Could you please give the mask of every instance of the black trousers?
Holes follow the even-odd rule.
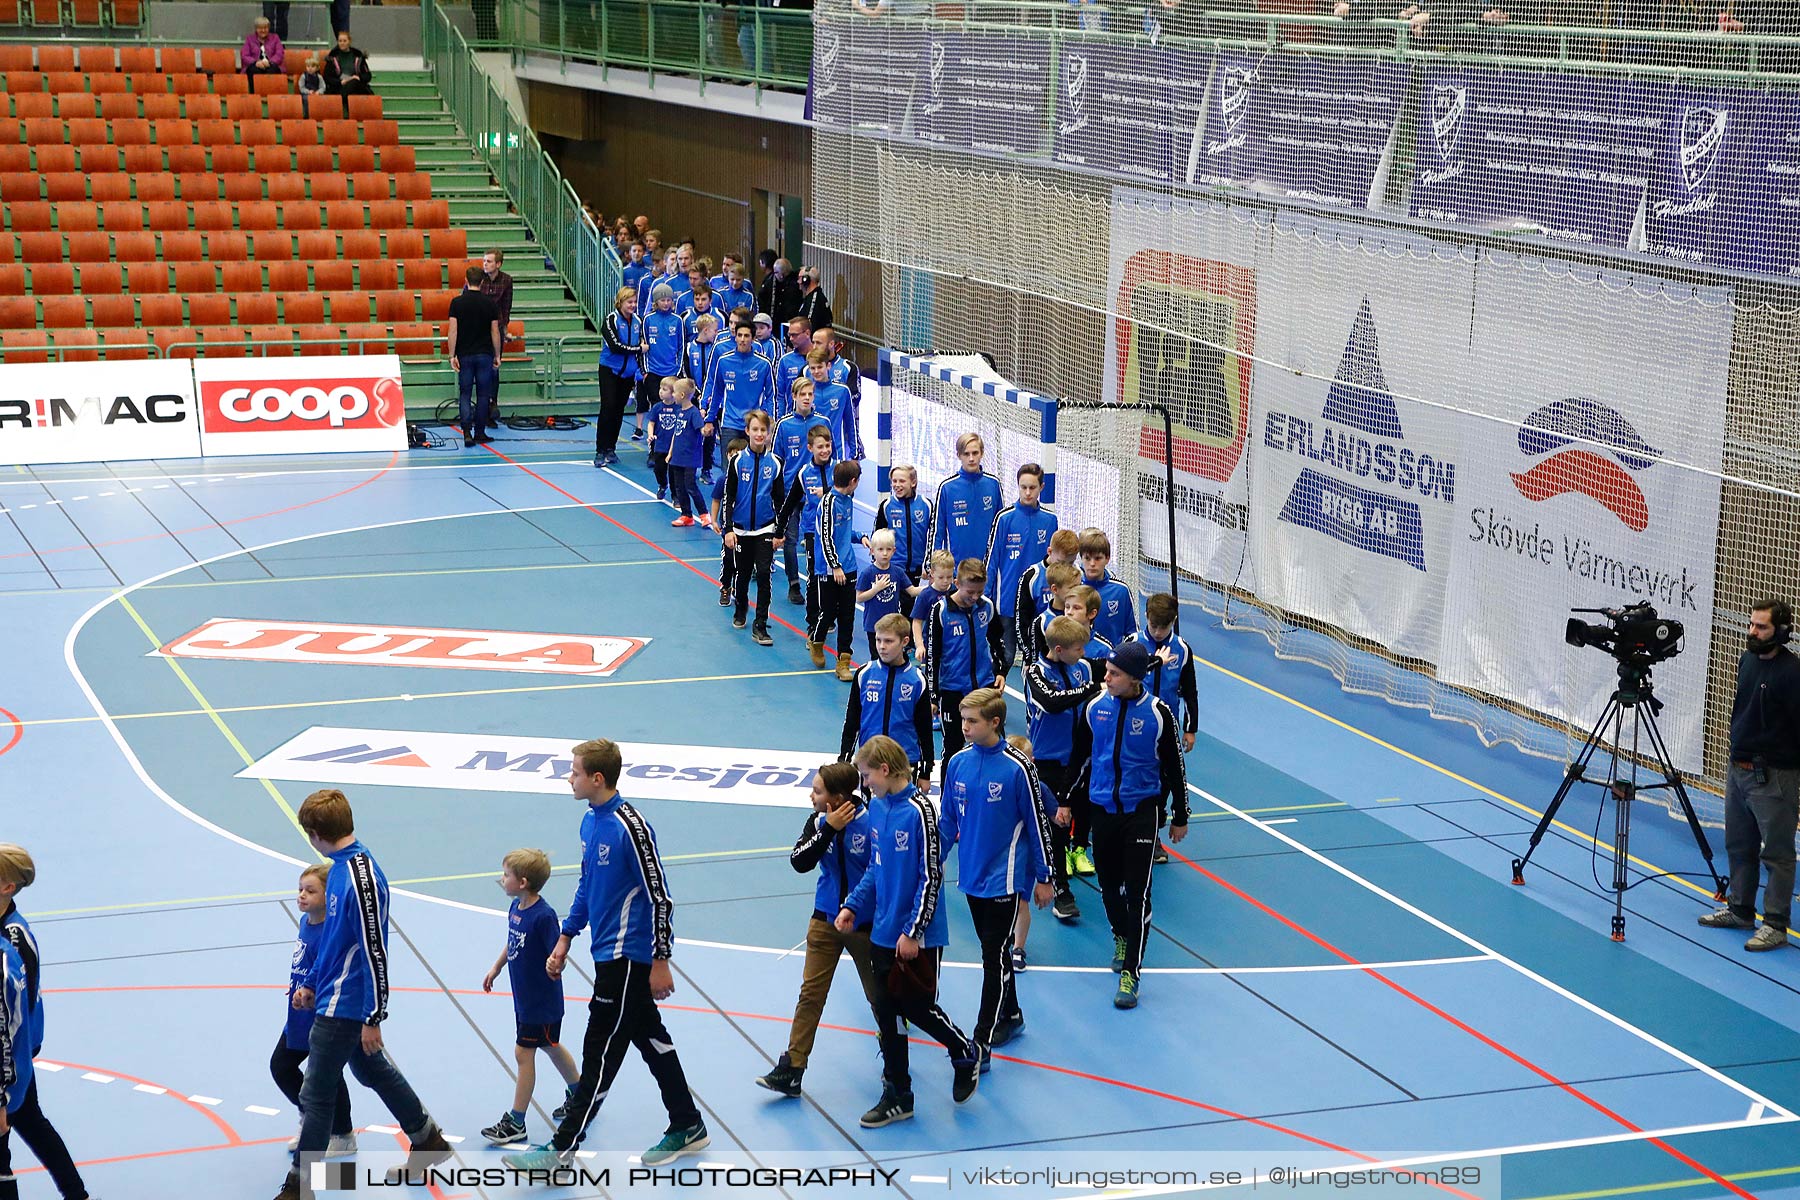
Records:
[[[35,1076],[19,1109],[8,1114],[9,1133],[0,1137],[0,1200],[17,1200],[20,1194],[17,1182],[12,1178],[11,1137],[15,1133],[44,1167],[64,1200],[85,1200],[88,1194],[81,1176],[61,1137],[40,1109]]]
[[[1067,872],[1067,852],[1071,844],[1071,828],[1058,824],[1053,819],[1050,823],[1053,885],[1058,896],[1069,893],[1069,880]],[[1070,784],[1068,763],[1037,758],[1034,763],[1041,782],[1051,790],[1061,806],[1069,807],[1072,802],[1067,792]]]
[[[285,2],[272,2],[272,0],[265,0],[262,9],[262,15],[270,20],[272,34],[286,44],[288,37],[290,4]]]
[[[633,381],[619,375],[603,365],[599,369],[601,403],[596,425],[596,455],[616,453],[617,442],[627,402],[631,396]]]
[[[1111,813],[1098,804],[1092,805],[1089,815],[1096,880],[1113,935],[1126,941],[1124,970],[1135,976],[1140,973],[1152,910],[1151,901],[1152,870],[1157,831],[1157,806],[1148,802],[1123,815]]]
[[[288,1047],[283,1039],[278,1039],[269,1063],[271,1076],[279,1090],[298,1110],[300,1106],[300,1092],[304,1077],[303,1064],[308,1056],[307,1049],[294,1050]],[[333,1137],[354,1133],[350,1099],[346,1081],[340,1076],[338,1083],[338,1093],[331,1130]]]
[[[648,412],[657,403],[662,383],[666,377],[653,373],[646,373],[636,386],[636,413],[641,414]]]
[[[1001,1020],[1022,1019],[1011,961],[1014,940],[1013,932],[1021,897],[1016,894],[994,898],[966,897],[980,948],[983,977],[980,1005],[972,1035],[974,1042],[983,1047],[991,1046],[994,1027]]]
[[[649,455],[649,462],[658,484],[659,490],[667,491],[669,483],[669,471],[666,454],[653,451]]]
[[[773,534],[750,535],[739,532],[737,542],[734,585],[734,617],[743,619],[747,614],[749,591],[752,574],[755,579],[757,591],[755,627],[766,628],[771,599],[770,573],[773,559]]]
[[[670,1035],[649,989],[650,964],[621,959],[595,963],[595,994],[589,1005],[589,1019],[583,1046],[580,1078],[569,1101],[568,1114],[554,1134],[553,1145],[559,1152],[577,1148],[607,1096],[629,1049],[635,1046],[653,1075],[669,1118],[669,1131],[688,1128],[702,1122]]]
[[[966,692],[939,691],[936,697],[942,740],[942,754],[939,761],[941,785],[947,778],[947,767],[951,756],[966,745],[961,726],[960,713],[960,704]]]
[[[946,1047],[952,1063],[968,1063],[976,1058],[976,1048],[940,1007],[937,1000],[937,981],[941,966],[941,948],[922,948],[912,963],[898,964],[893,947],[871,946],[871,965],[875,997],[875,1012],[885,1082],[900,1094],[911,1094],[907,1024]]]
[[[837,653],[844,656],[851,653],[855,629],[855,579],[847,574],[845,582],[840,584],[830,574],[815,571],[811,585],[817,594],[816,615],[809,628],[810,641],[824,643],[835,626],[837,634],[836,645]]]

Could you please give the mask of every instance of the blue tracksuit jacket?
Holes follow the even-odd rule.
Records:
[[[1167,705],[1177,718],[1183,733],[1197,732],[1197,692],[1193,651],[1184,638],[1172,633],[1168,642],[1159,643],[1152,638],[1147,629],[1141,629],[1125,640],[1141,642],[1152,656],[1150,671],[1144,681],[1146,687]],[[1175,663],[1165,666],[1156,655],[1166,647],[1172,647],[1175,653]]]
[[[668,313],[652,312],[643,318],[643,369],[646,374],[669,377],[681,374],[687,338],[681,318],[672,312]]]
[[[315,993],[315,1015],[378,1024],[385,1019],[389,988],[389,960],[388,953],[389,899],[387,879],[369,852],[358,840],[331,854],[326,887],[326,917],[315,960],[305,985]]]
[[[643,963],[672,956],[672,899],[651,826],[634,807],[616,793],[608,802],[589,805],[581,824],[582,856],[579,883],[560,932],[572,938],[591,926],[591,950],[596,963],[623,959]]]
[[[636,316],[628,317],[616,310],[603,318],[602,325],[604,348],[600,356],[600,364],[621,378],[636,380],[640,375],[642,352],[642,321]]]
[[[30,1029],[31,1000],[24,962],[10,941],[0,941],[0,1108],[14,1113],[22,1106],[32,1084],[34,1069]]]
[[[791,413],[780,420],[774,431],[773,446],[782,463],[784,481],[791,487],[797,474],[810,457],[808,441],[813,428],[829,428],[829,423],[815,413],[804,417]]]
[[[813,569],[814,574],[827,575],[840,566],[853,584],[858,571],[855,536],[853,527],[854,511],[853,498],[834,489],[826,491],[821,498],[817,516],[817,533]]]
[[[1095,696],[1097,689],[1090,664],[1085,659],[1072,664],[1056,663],[1040,656],[1024,669],[1029,734],[1033,755],[1038,761],[1052,761],[1067,764],[1073,750],[1074,728],[1080,707]]]
[[[759,452],[746,448],[732,456],[727,465],[726,478],[728,482],[721,507],[721,523],[724,529],[753,534],[776,528],[786,494],[780,460],[772,449]]]
[[[992,685],[995,678],[1006,671],[1001,625],[991,600],[981,595],[970,608],[962,607],[951,592],[934,606],[925,623],[926,657],[933,693],[963,693]]]
[[[922,670],[910,661],[896,667],[880,661],[870,661],[857,670],[849,696],[838,761],[850,762],[857,748],[873,736],[886,735],[898,742],[914,765],[915,778],[929,778],[934,764],[934,750],[930,696]]]
[[[912,936],[923,948],[942,947],[948,943],[947,919],[941,905],[942,865],[937,814],[929,801],[910,785],[890,796],[872,798],[870,806],[871,829],[874,839],[873,861],[844,903],[861,922],[872,919],[871,941],[875,945],[892,949],[901,935]]]
[[[1100,610],[1094,622],[1094,632],[1115,647],[1138,628],[1134,600],[1129,587],[1116,579],[1107,571],[1097,584],[1082,572],[1079,583],[1095,588],[1100,597]]]
[[[815,386],[814,411],[830,423],[834,438],[835,458],[860,460],[863,456],[858,437],[856,409],[850,392],[840,385],[831,383]]]
[[[1168,800],[1173,825],[1187,825],[1189,811],[1184,764],[1172,712],[1146,689],[1134,699],[1118,699],[1103,692],[1083,706],[1075,724],[1070,766],[1078,773],[1071,794],[1115,814],[1131,813],[1144,804]]]
[[[985,560],[991,530],[1001,507],[1001,491],[998,479],[989,473],[961,471],[940,483],[934,503],[932,549],[948,549],[959,563],[970,558]]]
[[[873,826],[867,806],[858,801],[856,813],[842,831],[834,830],[823,814],[811,813],[790,855],[790,863],[797,873],[819,870],[815,893],[814,916],[829,921],[834,919],[847,898],[860,882],[870,863],[873,851]],[[867,930],[871,921],[859,916],[858,926]]]
[[[877,506],[874,529],[888,528],[894,530],[896,545],[894,563],[915,580],[922,579],[926,554],[930,551],[932,508],[929,501],[916,496],[903,500],[890,496]]]
[[[1027,892],[1034,883],[1050,881],[1049,851],[1050,837],[1039,796],[1039,780],[1030,760],[1002,740],[989,748],[970,742],[946,763],[940,835],[946,855],[951,845],[959,845],[959,889],[976,898],[997,898]]]
[[[773,399],[771,363],[753,351],[741,353],[734,348],[718,354],[713,359],[705,390],[708,419],[722,428],[744,429],[746,415],[755,408],[768,411]]]
[[[29,1051],[34,1055],[41,1051],[44,1039],[44,1007],[41,988],[41,961],[37,941],[29,923],[13,902],[9,901],[8,908],[0,916],[0,933],[20,957],[26,979],[28,1008],[25,1028],[27,1032]]]
[[[775,380],[776,402],[783,416],[793,411],[793,383],[807,371],[805,354],[795,351],[789,351],[778,356],[775,361]]]
[[[985,557],[988,571],[987,593],[996,603],[1003,618],[1012,619],[1016,612],[1020,579],[1028,568],[1044,560],[1051,536],[1058,528],[1056,515],[1039,505],[1030,507],[1014,504],[1002,510],[993,524]]]

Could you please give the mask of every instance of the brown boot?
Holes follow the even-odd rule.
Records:
[[[823,643],[809,640],[807,644],[809,656],[814,669],[823,669],[827,666],[825,648]]]
[[[411,1143],[404,1167],[389,1169],[385,1180],[392,1186],[404,1179],[405,1174],[418,1174],[451,1158],[454,1152],[443,1136],[440,1129],[433,1122],[425,1136]]]
[[[837,680],[845,682],[854,681],[855,671],[852,656],[846,653],[837,656],[835,673]]]

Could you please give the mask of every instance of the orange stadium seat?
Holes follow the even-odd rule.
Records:
[[[85,297],[70,295],[44,296],[41,301],[43,327],[52,329],[85,327],[88,323],[87,314],[87,303]]]
[[[142,95],[140,101],[143,118],[155,120],[180,118],[184,116],[181,98],[171,94],[153,92]]]
[[[148,232],[132,232],[116,235],[114,239],[114,258],[122,263],[153,262],[158,258],[156,239],[156,234]]]
[[[233,75],[239,68],[237,52],[230,48],[203,48],[198,51],[198,68],[210,75]]]
[[[101,219],[108,232],[128,232],[142,230],[145,226],[145,218],[144,205],[134,201],[115,201],[105,203],[101,210]]]
[[[287,94],[290,90],[287,78],[283,75],[258,75],[253,82],[253,91],[259,96],[274,96]]]
[[[142,324],[148,327],[179,325],[184,321],[182,297],[163,292],[141,295],[139,299]]]
[[[316,179],[325,176],[337,169],[332,148],[321,145],[303,145],[292,148],[293,169]]]
[[[216,201],[221,194],[221,180],[214,172],[185,172],[176,176],[179,193],[183,202],[190,205],[201,202]]]
[[[335,355],[341,352],[339,343],[340,335],[337,326],[322,324],[310,324],[298,328],[300,345],[299,350],[300,355],[312,356]]]
[[[171,94],[171,75],[157,72],[132,72],[124,76],[130,92],[146,98],[161,95]]]
[[[92,323],[95,327],[105,329],[112,328],[133,327],[137,325],[136,300],[129,295],[108,295],[91,296]]]
[[[249,148],[236,145],[213,146],[207,150],[209,157],[210,169],[220,174],[242,173],[250,170],[250,155]]]
[[[341,174],[332,174],[314,175],[310,180],[311,199],[318,202],[328,202],[343,201],[349,198],[349,186],[347,178]]]
[[[292,231],[318,231],[322,225],[320,205],[309,201],[290,201],[282,206],[281,213],[283,228]]]
[[[119,70],[116,47],[108,45],[84,45],[76,49],[76,64],[79,70],[90,74],[101,73],[113,73]]]
[[[391,185],[388,175],[380,172],[358,172],[349,176],[349,183],[352,197],[358,201],[367,202],[375,200],[385,200],[391,198]]]
[[[303,257],[295,261],[270,264],[268,270],[268,290],[273,293],[288,292],[305,292],[309,287],[308,266]],[[256,288],[240,288],[234,290],[247,291],[256,290],[262,286],[259,282]]]
[[[254,96],[229,96],[224,99],[224,119],[240,122],[260,119],[264,117],[263,102]]]
[[[435,329],[428,323],[407,323],[395,327],[396,343],[395,352],[404,357],[430,357],[436,354],[437,340]]]
[[[156,48],[152,46],[123,46],[118,49],[118,69],[125,73],[155,73],[158,69]]]
[[[123,291],[123,269],[119,264],[109,262],[85,264],[80,269],[80,288],[83,293],[91,296],[108,295],[115,295]]]
[[[199,143],[206,146],[236,145],[237,139],[237,125],[229,120],[219,119],[217,120],[202,120],[195,123]]]
[[[18,236],[19,260],[28,264],[40,262],[61,262],[65,259],[62,235],[52,232],[31,232]],[[107,254],[103,259],[111,257]]]
[[[109,175],[86,176],[76,172],[43,175],[44,198],[54,203],[76,201],[90,198],[90,183],[99,183],[103,181],[114,185],[124,177]],[[4,198],[16,202],[30,198],[21,196],[9,196]],[[124,180],[128,192],[130,180]]]
[[[194,95],[210,93],[210,81],[205,74],[184,72],[180,73],[170,72],[171,90],[178,95]]]
[[[133,178],[129,173],[99,173],[85,176],[76,175],[84,184],[89,198],[98,203],[115,202],[132,200]],[[147,174],[140,177],[147,180],[168,179],[172,177],[159,174]]]
[[[365,291],[375,292],[393,290],[399,287],[397,264],[374,256],[357,256],[358,260],[357,274],[359,287]]]
[[[38,48],[37,65],[39,70],[47,73],[54,72],[77,72],[76,49],[70,46],[42,45]]]
[[[415,201],[427,200],[431,198],[431,177],[427,173],[410,172],[393,175],[397,197],[404,200]]]
[[[174,263],[173,267],[175,291],[185,295],[211,293],[216,285],[217,269],[212,264],[198,261],[182,261]]]
[[[333,259],[338,256],[338,242],[335,234],[327,231],[317,231],[298,234],[297,258],[310,263]]]
[[[349,260],[338,258],[313,261],[313,288],[319,292],[346,292],[354,288],[353,265]],[[335,321],[340,319],[334,315],[332,319]]]
[[[143,173],[129,181],[135,189],[135,199],[145,203],[165,203],[175,200],[175,176],[166,172]]]
[[[235,75],[214,76],[212,80],[212,89],[215,95],[238,95],[249,94],[251,90],[250,82],[247,76]]]
[[[98,349],[99,336],[94,329],[84,327],[60,330],[53,338],[53,344],[61,351],[60,360],[66,362],[96,361],[99,357]]]
[[[128,119],[115,120],[110,123],[113,144],[118,146],[145,145],[151,143],[151,125],[149,121],[134,116]]]
[[[197,354],[197,336],[194,330],[177,325],[151,329],[151,338],[164,358],[194,358]]]
[[[173,263],[202,261],[205,256],[201,233],[193,231],[182,230],[165,232],[161,237],[163,258],[167,261]]]
[[[54,93],[82,93],[87,91],[86,78],[83,74],[72,69],[46,69],[40,63],[40,69],[43,73],[44,83],[44,90]]]
[[[302,119],[307,116],[305,98],[298,95],[284,94],[266,97],[267,117],[279,121],[293,119]]]
[[[165,263],[153,261],[136,261],[122,264],[125,272],[125,290],[135,296],[167,294],[170,284],[170,271]]]
[[[266,181],[268,200],[280,204],[301,202],[305,200],[306,180],[296,173],[283,173],[258,177]]]
[[[354,354],[368,354],[372,355],[389,353],[392,340],[392,336],[387,325],[372,323],[359,323],[345,328],[345,333],[349,343],[348,352]]]
[[[109,173],[122,171],[121,149],[102,143],[90,143],[79,147],[73,147],[78,153],[79,170],[89,173]],[[126,149],[155,150],[155,147],[137,147]]]
[[[293,237],[285,231],[259,229],[251,235],[251,255],[253,260],[260,263],[268,263],[287,260],[292,257]],[[267,205],[269,220],[273,220],[273,205]],[[263,205],[246,206],[260,211]]]
[[[253,171],[223,176],[224,197],[226,201],[241,205],[254,201],[262,201],[264,193],[262,177]]]
[[[54,97],[55,116],[65,121],[80,119],[96,119],[100,114],[100,98],[91,94],[64,93]]]
[[[29,296],[0,296],[0,329],[11,330],[35,328],[38,324],[36,299]]]
[[[75,262],[104,262],[113,258],[109,235],[102,233],[73,233],[67,237],[67,260]]]
[[[31,291],[39,296],[71,294],[75,292],[75,268],[68,263],[45,263],[33,266],[30,271]]]
[[[376,151],[372,147],[357,145],[344,145],[336,148],[337,168],[341,173],[347,174],[375,170]]]
[[[141,330],[135,327],[126,329],[108,329],[102,333],[101,340],[106,360],[111,361],[146,359],[150,357],[150,338]]]
[[[409,145],[393,145],[379,148],[379,161],[381,169],[397,174],[413,173],[417,170],[415,148]]]
[[[323,140],[325,144],[333,146],[351,146],[361,143],[360,128],[357,122],[344,119],[334,119],[321,122],[318,127],[323,131]]]
[[[397,144],[399,140],[397,121],[384,119],[364,121],[357,126],[361,132],[363,145],[371,147],[381,147]]]
[[[344,232],[341,236],[342,246],[340,257],[349,260],[370,260],[382,258],[381,235],[374,231],[352,230]]]
[[[183,110],[180,115],[191,122],[220,119],[223,115],[222,98],[208,94],[187,96],[183,101]]]
[[[229,293],[260,292],[263,288],[263,269],[261,264],[254,262],[233,262],[220,265],[218,290]],[[291,265],[286,262],[271,265],[270,272],[272,278],[276,269]]]
[[[421,310],[425,319],[433,323],[440,323],[448,318],[449,308],[453,295],[447,290],[421,292]]]
[[[108,123],[96,117],[72,118],[66,121],[68,143],[79,147],[87,145],[105,145],[108,141]]]
[[[445,212],[441,224],[447,224],[447,202],[436,201],[414,206],[403,201],[391,200],[377,200],[369,205],[368,226],[373,229],[388,230],[411,228],[433,228],[435,223],[423,213],[431,204],[445,205]]]
[[[325,321],[324,296],[314,292],[285,292],[282,299],[282,322],[289,325],[321,324]]]
[[[223,326],[231,322],[230,299],[227,295],[210,292],[186,294],[188,324],[195,326]]]
[[[0,296],[16,297],[25,294],[27,281],[26,268],[21,264],[0,264]]]
[[[234,210],[230,204],[219,201],[201,201],[194,204],[194,228],[203,231],[222,231],[234,229]]]
[[[184,170],[204,169],[204,155],[197,147],[183,146],[140,145],[126,147],[122,149],[123,169],[128,174],[147,174],[178,173]],[[201,154],[201,160],[197,165],[187,161],[193,154]]]
[[[43,192],[44,185],[41,177],[35,173],[20,172],[0,177],[0,200],[9,204],[30,203],[38,201]]]
[[[351,201],[329,202],[325,207],[325,223],[327,228],[335,230],[347,230],[362,229],[366,227],[367,209],[360,203]]]
[[[0,336],[0,347],[5,350],[4,358],[6,362],[16,364],[49,362],[49,356],[42,348],[49,346],[49,334],[37,329],[9,329]]]
[[[431,232],[431,250],[434,255],[448,259],[465,257],[468,252],[468,239],[466,230],[458,229],[442,229]]]
[[[54,206],[58,231],[65,233],[91,233],[100,229],[99,207],[90,201],[75,201]],[[35,205],[18,205],[17,210],[32,209]],[[15,222],[21,213],[16,211]]]
[[[383,110],[382,97],[375,95],[352,95],[347,98],[348,119],[355,121],[368,121],[381,119]]]
[[[295,351],[293,330],[273,323],[265,323],[249,327],[250,341],[258,345],[253,346],[252,353],[270,357],[292,357]]]
[[[14,173],[30,171],[31,167],[32,148],[22,144],[0,143],[0,172]],[[0,126],[0,130],[4,130],[7,126]]]
[[[53,118],[59,115],[59,98],[47,93],[37,93],[28,92],[9,96],[11,115],[18,120],[34,119],[39,120]],[[91,115],[93,114],[76,112],[70,115]]]
[[[147,205],[148,228],[160,231],[186,231],[189,224],[188,205],[177,201],[157,201]]]
[[[165,47],[160,48],[158,67],[162,71],[168,73],[195,73],[201,70],[197,49],[189,47]]]
[[[233,297],[234,319],[239,325],[274,325],[279,319],[277,299],[273,293],[265,292],[240,293]]]
[[[76,171],[78,166],[76,151],[72,146],[40,143],[33,146],[36,169],[43,174]]]
[[[7,72],[32,69],[34,61],[34,49],[27,45],[9,44],[0,46],[0,72]]]
[[[4,78],[7,92],[13,95],[30,92],[41,92],[45,90],[43,75],[35,70],[15,70],[6,72]]]
[[[140,102],[137,96],[129,94],[106,94],[98,98],[98,114],[101,118],[114,121],[139,118]]]
[[[96,95],[119,93],[126,93],[129,89],[129,83],[124,76],[112,73],[90,75],[87,80],[90,91]]]
[[[378,321],[390,324],[411,322],[417,319],[417,296],[410,291],[396,290],[371,291],[375,301],[375,316]]]
[[[66,140],[66,131],[61,120],[51,117],[26,119],[23,123],[23,135],[22,140],[34,147],[40,147],[63,144]]]

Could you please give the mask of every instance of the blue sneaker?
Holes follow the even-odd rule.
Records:
[[[655,1145],[644,1152],[641,1159],[643,1166],[652,1167],[671,1161],[685,1154],[696,1153],[709,1145],[709,1135],[703,1123],[698,1123],[688,1128],[670,1131]]]
[[[503,1156],[502,1161],[504,1165],[518,1171],[553,1171],[566,1167],[573,1156],[557,1151],[551,1143],[532,1146],[529,1150]]]
[[[1115,1008],[1122,1009],[1133,1009],[1138,1005],[1140,994],[1140,983],[1138,978],[1130,973],[1122,973],[1120,979],[1117,992],[1113,1001]]]

